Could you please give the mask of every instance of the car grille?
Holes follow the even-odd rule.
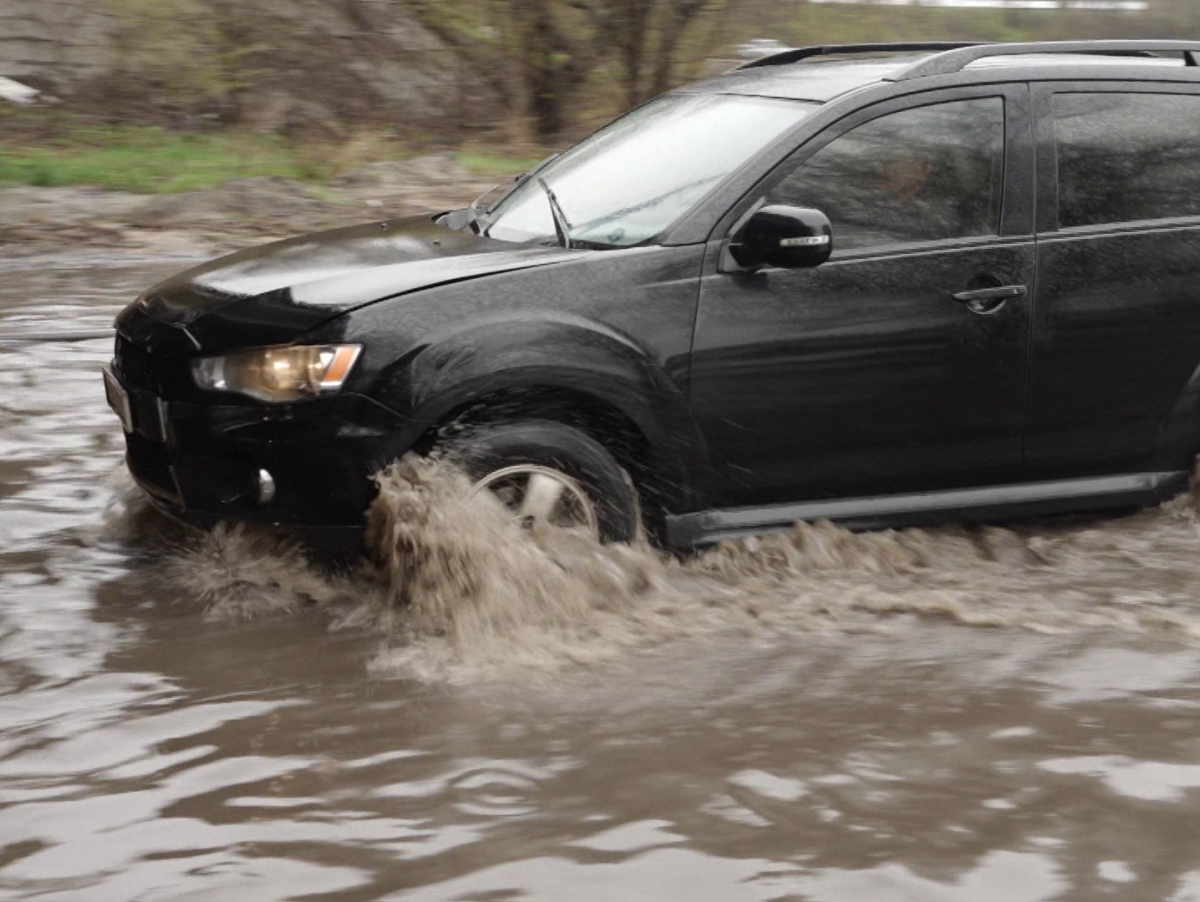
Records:
[[[127,452],[127,462],[130,470],[136,479],[174,498],[179,494],[176,483],[170,469],[170,461],[166,445],[134,433],[126,434]]]
[[[160,386],[153,361],[146,350],[118,336],[116,340],[115,359],[117,367],[128,384],[156,392]]]

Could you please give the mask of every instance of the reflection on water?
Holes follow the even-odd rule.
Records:
[[[197,537],[170,532],[138,502],[119,471],[120,442],[96,374],[109,342],[0,342],[0,897],[16,899],[518,899],[909,900],[1200,899],[1200,744],[1196,727],[1200,693],[1200,535],[1189,498],[1122,520],[852,535],[822,525],[681,562],[635,550],[506,530],[497,511],[470,501],[452,470],[409,461],[388,474],[373,526],[379,561],[351,575],[324,577],[277,538],[234,529]],[[178,260],[56,268],[5,266],[0,286],[0,339],[58,330],[103,330],[121,304]]]

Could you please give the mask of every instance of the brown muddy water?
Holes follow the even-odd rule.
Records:
[[[120,473],[120,436],[97,375],[110,341],[45,341],[46,335],[100,331],[142,286],[187,262],[97,257],[0,262],[0,898],[18,900],[670,900],[870,902],[1032,902],[1036,900],[1200,900],[1200,530],[1190,497],[1127,519],[853,536],[822,526],[684,561],[508,529],[495,509],[469,500],[453,472],[412,461],[388,473],[373,522],[380,564],[336,578],[313,573],[284,542],[235,530],[186,537],[147,512]]]

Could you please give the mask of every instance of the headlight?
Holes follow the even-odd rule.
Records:
[[[317,346],[276,346],[235,352],[224,356],[194,359],[191,367],[194,381],[202,389],[243,394],[266,402],[288,402],[337,392],[350,373],[361,351],[361,344]]]

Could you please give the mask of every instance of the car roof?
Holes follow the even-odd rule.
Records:
[[[825,60],[737,69],[685,87],[684,91],[753,95],[819,102],[825,102],[850,90],[881,81],[918,61],[920,56],[906,55],[881,58]]]
[[[684,92],[737,94],[773,97],[823,103],[855,89],[894,79],[921,63],[943,54],[937,53],[896,53],[883,50],[867,56],[828,56],[791,61],[787,58],[806,51],[802,49],[778,54],[682,88]],[[1048,52],[1035,54],[1005,54],[1003,45],[993,45],[994,54],[967,62],[959,71],[970,71],[981,68],[1049,67],[1055,69],[1090,67],[1123,68],[1131,76],[1145,77],[1148,67],[1184,68],[1185,60],[1178,57],[1139,56],[1078,52]],[[838,52],[838,47],[808,49]]]

